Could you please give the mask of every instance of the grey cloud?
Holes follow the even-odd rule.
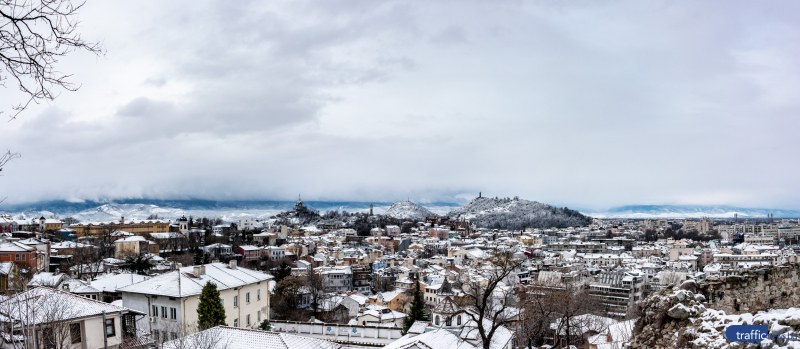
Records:
[[[110,47],[106,60],[77,65],[87,87],[0,131],[9,148],[21,150],[25,158],[4,172],[0,188],[13,201],[68,197],[128,197],[292,198],[299,191],[310,198],[380,200],[415,198],[459,200],[471,192],[511,195],[583,207],[601,207],[635,203],[712,203],[795,208],[800,194],[795,188],[793,150],[798,148],[796,116],[800,107],[791,92],[800,88],[800,51],[793,44],[800,34],[795,3],[709,2],[471,2],[460,4],[340,1],[269,3],[90,3],[84,20],[85,36],[102,35]],[[136,68],[136,77],[111,86],[91,72],[121,72]],[[114,11],[148,13],[135,19],[105,20]]]

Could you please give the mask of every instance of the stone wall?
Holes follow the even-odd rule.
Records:
[[[662,290],[638,303],[638,320],[634,329],[634,338],[631,344],[631,348],[703,348],[691,342],[697,337],[697,329],[693,327],[698,317],[707,309],[721,310],[728,314],[755,313],[771,309],[782,309],[800,306],[800,292],[800,265],[794,263],[749,270],[738,276],[732,276],[717,280],[708,280],[698,283],[686,281],[679,285],[673,285]]]
[[[718,280],[711,280],[699,283],[697,292],[704,295],[707,301],[706,307],[721,310],[729,314],[749,312],[755,312],[772,308],[788,308],[800,305],[800,290],[800,265],[794,263],[778,266],[768,267],[748,271],[739,276],[732,276]]]

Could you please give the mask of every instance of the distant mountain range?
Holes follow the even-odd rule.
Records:
[[[631,205],[613,208],[609,210],[601,212],[591,212],[586,214],[596,218],[700,218],[704,217],[715,218],[734,218],[735,214],[739,218],[766,218],[770,213],[775,218],[796,218],[800,217],[800,211],[796,210],[753,208],[746,208],[730,206],[679,205]]]
[[[296,201],[260,200],[219,201],[192,199],[188,200],[129,199],[109,201],[46,201],[29,204],[0,206],[0,213],[26,218],[42,216],[53,217],[74,217],[83,222],[104,222],[120,219],[123,215],[127,219],[141,220],[153,216],[173,220],[183,215],[199,217],[219,217],[227,221],[236,221],[242,218],[264,219],[293,208]],[[387,202],[323,201],[307,201],[305,206],[323,213],[329,211],[367,212],[372,204],[374,213],[388,215],[400,219],[421,218],[433,214],[459,219],[469,219],[487,227],[502,221],[519,223],[537,217],[557,226],[565,224],[572,225],[578,223],[565,218],[571,217],[583,220],[572,210],[567,211],[547,204],[522,199],[482,198],[476,199],[465,205],[444,202],[420,204],[403,201],[392,204]],[[617,207],[603,211],[581,210],[581,214],[597,218],[733,218],[736,213],[739,218],[764,218],[771,214],[776,218],[800,218],[800,210],[749,208],[727,206],[670,205],[632,205]]]
[[[246,200],[224,201],[194,199],[182,200],[136,199],[126,199],[103,202],[99,201],[47,201],[17,205],[0,205],[0,213],[25,218],[44,216],[49,217],[73,217],[83,222],[106,222],[122,218],[140,220],[156,215],[161,219],[173,220],[182,216],[207,217],[220,217],[224,220],[233,222],[243,218],[263,219],[294,208],[296,201],[264,200]],[[307,201],[303,203],[311,209],[323,213],[330,211],[367,212],[372,205],[375,214],[384,214],[393,203],[381,202],[328,201]],[[452,203],[430,203],[425,209],[440,215],[446,214],[458,206]]]

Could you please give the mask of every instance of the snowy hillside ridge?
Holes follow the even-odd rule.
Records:
[[[393,204],[385,211],[384,215],[397,219],[405,219],[422,221],[431,216],[435,216],[435,214],[426,208],[410,201],[401,201]]]
[[[93,222],[106,222],[118,220],[124,217],[127,221],[136,220],[145,220],[151,217],[158,217],[168,219],[174,219],[185,214],[184,210],[172,208],[164,208],[150,204],[104,204],[92,210],[85,210],[71,216],[84,223]]]
[[[601,218],[629,218],[633,219],[652,218],[700,218],[704,217],[715,218],[765,218],[770,214],[777,218],[796,218],[800,217],[800,211],[796,210],[758,208],[746,208],[730,206],[679,205],[630,205],[613,208],[603,212],[595,212],[589,213],[592,217]]]
[[[516,198],[498,198],[478,197],[463,207],[451,211],[448,215],[451,219],[460,220],[467,220],[478,227],[485,228],[513,229],[532,228],[555,228],[585,226],[591,223],[591,218],[583,215],[576,211],[566,208],[558,208],[547,204]]]

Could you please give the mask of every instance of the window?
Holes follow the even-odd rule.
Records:
[[[105,332],[107,337],[114,337],[115,335],[115,320],[116,319],[112,318],[110,319],[106,319],[105,322]]]
[[[457,324],[459,327],[462,323],[461,317],[459,314],[457,317]]]
[[[261,311],[258,311],[257,314],[257,321],[260,325],[261,321]]]
[[[153,317],[157,317],[158,315],[158,306],[156,305],[152,305],[152,309],[151,316]]]
[[[446,326],[452,326],[452,319],[451,317],[447,317],[445,323]]]
[[[82,342],[82,338],[81,329],[80,323],[73,323],[69,325],[71,343],[74,344]]]
[[[234,296],[233,299],[233,306],[234,308],[238,307],[238,296]]]
[[[246,294],[246,304],[249,304],[250,302],[250,294],[248,291]]]
[[[167,308],[165,306],[161,306],[161,317],[163,318],[167,318]]]
[[[437,324],[437,327],[440,323],[440,319],[438,315],[435,316],[435,320],[434,322],[436,326]]]
[[[260,301],[261,299],[261,294],[260,289],[257,289],[257,301]]]
[[[170,319],[174,320],[177,319],[177,309],[173,307],[171,308],[170,309]]]
[[[252,315],[248,314],[246,316],[246,326],[250,326],[251,324],[251,316]]]
[[[155,330],[154,328],[153,332],[154,338],[156,343],[160,343],[160,334],[159,330]]]
[[[238,319],[234,319],[233,326],[234,327],[238,327],[239,325],[239,321]]]

